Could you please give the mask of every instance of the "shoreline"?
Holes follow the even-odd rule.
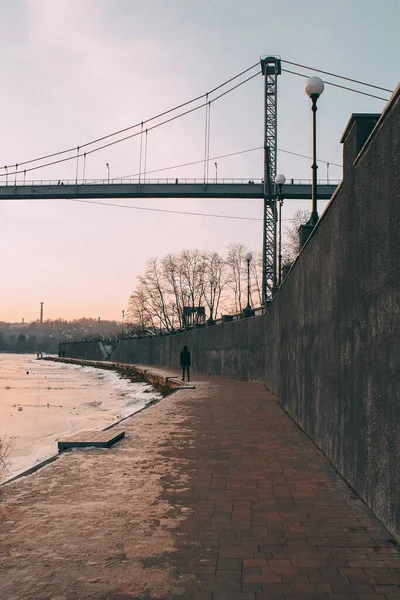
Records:
[[[51,356],[36,358],[36,360],[42,360],[95,368],[113,371],[133,382],[145,382],[151,384],[154,390],[162,395],[161,397],[152,399],[144,406],[132,413],[124,416],[118,420],[103,427],[94,429],[100,431],[107,431],[119,425],[123,422],[134,417],[144,411],[148,408],[158,403],[164,398],[181,389],[194,389],[194,386],[185,385],[180,382],[174,381],[175,376],[164,376],[151,371],[150,369],[143,369],[136,366],[120,363],[115,363],[66,358]],[[53,455],[26,469],[19,473],[13,475],[0,483],[0,488],[24,477],[28,477],[46,466],[54,462],[69,450],[64,450]],[[130,377],[135,377],[134,381]]]

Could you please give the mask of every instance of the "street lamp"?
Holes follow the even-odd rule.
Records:
[[[246,253],[245,258],[247,262],[247,305],[243,312],[243,316],[246,317],[254,316],[254,311],[251,307],[250,302],[251,291],[250,272],[250,263],[252,259],[252,254],[253,253],[250,252]]]
[[[89,328],[89,340],[91,343],[92,337],[92,325],[90,325]]]
[[[277,195],[278,211],[278,284],[281,285],[281,278],[282,256],[282,223],[281,212],[283,201],[282,191],[282,187],[286,180],[285,176],[282,174],[278,174],[275,178],[275,183],[277,187],[278,191]]]
[[[312,161],[313,159],[312,168],[312,211],[309,223],[310,225],[315,226],[318,221],[317,202],[317,173],[316,144],[316,122],[317,100],[324,90],[324,83],[321,78],[314,76],[307,80],[305,88],[305,92],[310,98],[312,102]]]
[[[126,310],[122,309],[122,322],[121,333],[121,337],[123,337],[124,333],[124,321],[125,311]]]
[[[210,316],[208,320],[208,324],[211,325],[215,324],[214,323],[213,316],[213,312],[215,296],[215,286],[216,280],[215,278],[212,274],[209,279],[210,287]],[[213,296],[213,288],[214,290],[214,299]]]
[[[78,341],[77,340],[76,338],[77,336],[77,331],[75,327],[74,329],[74,342]]]
[[[81,327],[82,342],[84,339],[84,327]]]
[[[108,173],[108,185],[110,181],[110,166],[108,162],[107,161],[106,166]]]
[[[215,179],[215,183],[217,183],[218,173],[218,166],[217,162],[214,163],[215,167],[215,171],[216,175]]]

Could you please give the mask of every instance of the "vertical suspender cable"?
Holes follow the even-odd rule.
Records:
[[[77,155],[76,172],[76,184],[77,186],[78,179],[78,175],[79,159],[79,149],[80,149],[78,145],[77,150]]]
[[[140,186],[141,176],[142,156],[143,144],[143,121],[141,124],[140,144],[140,148],[139,167],[139,184]]]
[[[207,167],[207,143],[208,127],[208,123],[209,109],[208,92],[206,95],[206,107],[205,132],[205,136],[204,157],[204,184],[206,183]]]
[[[144,166],[144,172],[143,181],[145,182],[147,166],[147,153],[148,135],[148,130],[146,127],[145,136],[145,147]]]
[[[208,121],[207,142],[207,171],[206,173],[207,177],[207,181],[209,178],[209,170],[210,150],[210,131],[211,111],[211,102],[209,102],[208,105]]]

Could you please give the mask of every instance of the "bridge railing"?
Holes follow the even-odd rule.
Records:
[[[263,184],[263,179],[231,178],[210,178],[206,180],[203,178],[163,178],[127,179],[123,178],[117,179],[53,179],[48,180],[42,179],[29,180],[23,179],[12,180],[10,175],[7,179],[3,174],[0,178],[0,185],[9,187],[22,186],[28,187],[45,186],[108,185],[156,185],[160,184],[165,185],[193,184],[204,185],[220,185],[239,184],[246,185]],[[311,185],[311,179],[287,179],[285,185]],[[338,185],[341,180],[333,179],[319,179],[318,183],[322,185]]]

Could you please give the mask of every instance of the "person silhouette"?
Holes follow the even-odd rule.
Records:
[[[186,380],[185,379],[185,370],[187,374],[187,380],[189,383],[190,379],[191,354],[188,349],[187,345],[185,345],[181,353],[180,354],[180,365],[182,368],[182,381]]]

